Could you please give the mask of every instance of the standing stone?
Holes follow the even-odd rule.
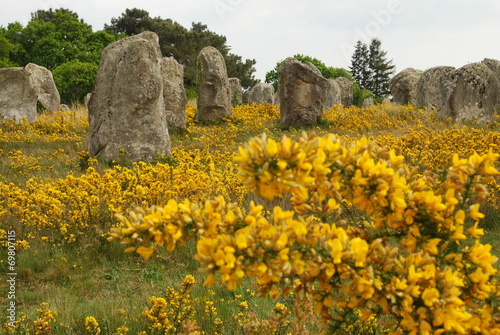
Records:
[[[421,108],[433,108],[437,110],[437,116],[440,118],[446,118],[446,112],[445,107],[448,95],[447,91],[452,89],[450,80],[447,81],[448,75],[456,69],[454,67],[446,66],[438,66],[426,70],[420,78],[417,84],[417,105]]]
[[[341,90],[339,84],[333,79],[327,79],[329,84],[329,88],[327,91],[325,103],[325,109],[329,109],[333,106],[336,105],[341,104]]]
[[[170,142],[164,105],[163,94],[163,83],[161,65],[162,58],[158,42],[158,36],[151,32],[146,32],[120,40],[109,45],[103,50],[100,64],[93,92],[89,102],[90,139],[89,152],[90,156],[99,156],[109,160],[117,160],[124,157],[119,152],[123,149],[125,158],[131,160],[150,160],[159,154],[170,155]]]
[[[248,98],[248,104],[256,103],[257,104],[266,104],[264,103],[273,104],[274,102],[274,88],[272,84],[266,83],[258,83],[250,90]]]
[[[22,118],[24,118],[29,122],[33,122],[37,120],[37,94],[32,81],[32,76],[30,72],[24,68],[20,67],[16,67],[14,68],[4,68],[0,69],[0,121],[8,119],[15,119],[17,123],[20,123]]]
[[[486,58],[481,62],[484,64],[494,73],[499,80],[500,82],[500,61],[495,59],[490,59]],[[500,111],[500,100],[499,98],[498,103],[496,109],[498,111]]]
[[[184,86],[184,67],[176,61],[173,57],[167,57],[162,59],[163,89],[163,95],[168,128],[171,129],[186,129],[186,112],[187,98]]]
[[[46,109],[50,111],[55,111],[59,109],[60,101],[60,96],[54,81],[53,76],[51,71],[44,67],[31,63],[30,63],[25,66],[26,70],[31,73],[31,76],[33,84],[37,93],[37,99],[40,104]]]
[[[452,72],[447,76],[448,86],[446,91],[447,95],[445,110],[447,116],[451,116],[454,122],[466,120],[476,119],[478,123],[485,124],[491,124],[493,121],[496,107],[500,98],[500,84],[499,80],[496,76],[487,66],[482,63],[470,63]]]
[[[368,108],[374,105],[374,102],[372,98],[366,98],[365,100],[364,98],[363,104],[363,108]]]
[[[198,93],[198,106],[196,118],[201,121],[218,121],[222,119],[232,117],[231,94],[227,71],[224,59],[221,53],[214,47],[209,46],[202,49],[198,56],[197,62],[201,70],[199,74],[200,81]]]
[[[340,77],[336,79],[335,80],[338,85],[339,85],[340,89],[341,104],[343,104],[345,108],[346,107],[353,105],[353,83],[348,79],[344,77]]]
[[[328,80],[323,77],[318,69],[313,64],[309,63],[304,64],[294,58],[288,57],[280,66],[278,72],[278,90],[279,94],[281,115],[280,120],[283,125],[302,126],[312,126],[316,125],[326,105],[326,100],[327,92],[330,88]]]
[[[243,93],[241,84],[241,80],[238,78],[229,78],[230,89],[231,103],[233,107],[239,105],[243,103]]]
[[[404,105],[411,104],[415,105],[417,102],[417,84],[420,78],[420,76],[415,69],[411,68],[407,68],[399,73],[391,79],[390,84],[390,90],[393,97],[393,101],[398,104]]]

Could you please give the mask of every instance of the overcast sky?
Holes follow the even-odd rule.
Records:
[[[392,59],[398,71],[411,67],[422,70],[435,66],[446,65],[458,67],[487,58],[500,59],[500,0],[352,0],[348,1],[332,0],[189,0],[28,0],[13,1],[0,0],[0,27],[18,21],[25,25],[30,19],[31,13],[39,9],[68,8],[76,13],[96,30],[102,30],[105,23],[109,24],[112,17],[118,17],[128,8],[138,8],[147,10],[151,17],[169,18],[189,28],[192,22],[203,22],[212,31],[226,37],[232,53],[239,55],[246,59],[256,59],[256,79],[264,80],[266,72],[272,69],[278,61],[298,53],[318,58],[329,66],[349,68],[354,42],[359,39],[368,43],[374,37],[379,38],[388,58]]]

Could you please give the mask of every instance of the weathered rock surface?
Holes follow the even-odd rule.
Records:
[[[500,61],[495,59],[490,59],[486,58],[481,62],[484,64],[494,73],[499,80],[500,82]],[[500,111],[500,100],[499,98],[496,108],[497,111]]]
[[[449,83],[446,92],[446,96],[445,115],[451,116],[454,122],[473,119],[482,124],[489,124],[493,122],[495,111],[499,103],[500,95],[500,82],[496,75],[483,63],[470,63],[450,73],[446,77],[445,82]]]
[[[29,122],[37,121],[37,92],[32,81],[32,76],[30,72],[24,68],[20,67],[16,67],[14,68],[4,68],[0,69],[0,120],[13,119],[20,123],[22,118],[24,118]]]
[[[32,63],[30,63],[25,66],[26,70],[31,73],[32,82],[37,93],[37,99],[40,104],[46,109],[50,111],[55,111],[59,109],[60,101],[60,95],[55,84],[53,77],[52,72],[46,68]]]
[[[374,105],[374,102],[372,98],[366,98],[363,102],[363,106],[364,108],[368,108]]]
[[[90,137],[89,152],[91,156],[99,156],[109,160],[117,160],[121,158],[120,149],[124,151],[125,158],[131,160],[150,160],[159,154],[170,155],[170,142],[163,98],[163,82],[161,66],[162,58],[158,42],[158,36],[151,32],[145,32],[140,34],[120,40],[109,45],[103,50],[101,61],[94,88],[89,104]]]
[[[199,74],[200,81],[198,95],[197,113],[196,118],[201,121],[218,121],[224,118],[232,118],[231,93],[227,71],[224,59],[221,53],[214,47],[209,46],[202,49],[199,54],[197,62],[201,66],[201,70]]]
[[[243,92],[241,84],[241,80],[238,78],[229,78],[231,102],[232,106],[235,106],[243,103]]]
[[[344,77],[340,77],[336,79],[335,80],[338,85],[339,85],[341,94],[341,103],[345,106],[343,107],[348,107],[352,105],[353,103],[353,83],[348,79]]]
[[[325,103],[325,109],[329,109],[333,106],[336,105],[341,104],[341,90],[339,84],[333,79],[327,79],[330,87],[327,91]]]
[[[407,68],[397,74],[391,79],[390,84],[390,90],[393,97],[393,102],[403,105],[410,104],[416,105],[417,101],[417,84],[420,78],[420,76],[415,69],[411,68]]]
[[[455,67],[445,66],[438,66],[426,70],[420,78],[417,84],[417,105],[421,108],[432,108],[437,110],[437,116],[441,118],[446,118],[446,113],[447,96],[449,95],[448,91],[452,89],[452,84],[449,80],[449,74],[455,70]]]
[[[184,67],[176,61],[173,57],[167,57],[162,59],[163,89],[163,95],[168,127],[170,129],[186,129],[186,109],[187,99],[184,87]]]
[[[316,125],[326,105],[326,100],[327,92],[331,87],[327,79],[323,77],[318,69],[311,63],[304,64],[294,58],[290,57],[283,62],[278,71],[278,88],[281,114],[280,119],[282,124],[296,126],[311,126]]]
[[[273,104],[274,102],[274,97],[275,93],[272,84],[266,83],[258,83],[250,90],[248,98],[248,104],[256,103],[257,104],[262,104],[266,103]]]

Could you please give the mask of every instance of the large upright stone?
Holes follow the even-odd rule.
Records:
[[[30,72],[24,68],[20,67],[16,67],[14,68],[4,68],[0,69],[0,121],[11,119],[15,119],[17,123],[21,122],[22,118],[24,118],[29,122],[37,121],[37,94],[32,81],[32,76]]]
[[[123,157],[130,160],[150,160],[159,154],[170,155],[170,142],[163,98],[163,82],[161,66],[162,58],[158,42],[158,36],[151,32],[145,32],[140,34],[117,41],[107,46],[103,51],[94,89],[89,102],[90,135],[89,152],[90,156],[99,156],[109,160],[117,160]]]
[[[497,77],[485,64],[479,63],[470,63],[450,73],[445,82],[449,82],[449,88],[447,91],[446,110],[446,114],[452,117],[454,122],[473,119],[482,124],[492,124],[495,112],[500,96],[500,83]]]
[[[250,90],[248,98],[248,104],[256,103],[257,104],[265,104],[263,103],[274,104],[274,88],[272,84],[266,83],[258,83]]]
[[[393,101],[398,104],[404,105],[411,104],[415,105],[417,102],[417,84],[420,78],[420,76],[416,70],[412,68],[406,68],[391,79],[390,84],[390,90],[393,97]]]
[[[353,105],[353,83],[348,79],[344,77],[340,77],[334,80],[336,81],[336,82],[340,88],[340,96],[341,104],[343,104],[345,108],[346,107]]]
[[[481,63],[485,64],[496,76],[499,80],[500,82],[500,61],[495,59],[491,59],[485,58]],[[497,112],[498,111],[500,111],[500,98],[496,107]]]
[[[232,106],[235,106],[243,103],[243,92],[241,82],[242,81],[238,78],[229,78],[230,90],[231,102]]]
[[[327,91],[325,103],[325,109],[330,109],[332,106],[337,105],[342,103],[341,100],[341,90],[339,84],[333,79],[327,79],[329,84],[329,88]]]
[[[304,64],[294,58],[288,57],[280,66],[278,72],[278,88],[281,114],[280,120],[283,125],[302,126],[311,126],[316,125],[326,105],[326,98],[327,92],[330,88],[328,80],[323,77],[318,69],[313,64],[309,63]]]
[[[452,88],[452,83],[449,78],[449,74],[455,70],[455,67],[445,66],[440,66],[438,67],[434,67],[426,70],[420,78],[417,84],[417,105],[421,108],[432,108],[437,110],[437,116],[440,118],[447,118],[446,112],[447,97]]]
[[[170,129],[186,129],[186,112],[187,98],[184,86],[184,67],[176,61],[173,57],[167,57],[162,59],[163,87],[163,95],[168,127]]]
[[[50,111],[55,111],[59,109],[60,101],[60,95],[55,84],[53,77],[52,72],[46,68],[32,63],[30,63],[25,66],[25,69],[31,73],[32,82],[37,93],[37,99],[40,104],[46,109]]]
[[[197,62],[201,69],[199,75],[198,104],[196,119],[202,121],[218,121],[225,118],[232,118],[231,93],[227,71],[224,59],[221,53],[214,47],[209,46],[202,49],[198,56]]]
[[[229,78],[229,87],[231,94],[231,104],[233,107],[239,105],[243,104],[243,89],[241,86],[241,80],[238,78]]]

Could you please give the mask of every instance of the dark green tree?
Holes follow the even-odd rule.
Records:
[[[381,99],[389,95],[390,95],[389,82],[395,70],[395,65],[392,64],[392,60],[387,60],[387,52],[381,49],[381,41],[375,37],[371,42],[369,48],[369,52],[370,56],[369,61],[369,67],[372,73],[372,79],[367,88],[371,90],[377,99]]]
[[[175,58],[178,62],[184,66],[185,87],[190,88],[196,85],[197,67],[196,60],[200,51],[207,46],[212,46],[218,49],[224,57],[228,71],[229,77],[236,77],[240,78],[243,87],[247,89],[253,86],[256,82],[253,75],[254,71],[255,60],[247,60],[243,61],[241,57],[230,53],[230,48],[227,44],[226,37],[210,31],[206,25],[199,22],[194,24],[188,29],[176,22],[169,19],[163,19],[159,17],[151,18],[147,11],[135,8],[133,9],[128,9],[118,18],[111,19],[111,23],[105,26],[106,31],[120,32],[130,36],[147,30],[155,32],[158,36],[161,51],[164,56],[170,56]]]
[[[354,53],[351,60],[350,72],[357,83],[361,88],[368,88],[372,80],[372,71],[370,67],[370,54],[369,50],[368,45],[358,40],[356,44]]]
[[[252,87],[258,83],[254,76],[256,60],[248,60],[243,61],[241,56],[230,53],[225,57],[226,66],[229,78],[240,78],[242,87],[246,90],[248,90]]]
[[[105,46],[121,38],[120,34],[101,31],[93,32],[92,27],[79,18],[77,14],[69,10],[62,9],[39,10],[33,13],[32,18],[24,28],[19,22],[9,24],[3,31],[11,46],[9,54],[10,63],[19,66],[24,66],[29,63],[34,63],[52,70],[57,78],[56,84],[61,94],[61,100],[66,103],[77,102],[82,102],[85,95],[92,90],[102,51]],[[82,75],[76,78],[78,74]]]
[[[78,60],[73,60],[60,65],[53,70],[53,76],[61,97],[61,101],[68,103],[82,103],[86,94],[92,91],[98,69],[98,65],[94,63],[85,63]]]
[[[86,24],[77,14],[65,9],[49,10],[40,10],[32,14],[32,18],[25,27],[18,23],[9,24],[5,34],[14,47],[11,53],[11,61],[22,66],[31,62],[45,67],[51,70],[66,62],[77,59],[83,62],[90,62],[98,64],[102,50],[106,45],[120,38],[118,34],[112,34],[102,31],[94,33],[90,25]]]
[[[10,54],[13,50],[13,46],[10,42],[6,37],[5,34],[5,30],[2,28],[0,28],[0,68],[7,67],[12,67],[17,65],[11,61],[10,60]]]
[[[112,31],[118,33],[123,33],[128,36],[139,34],[143,32],[148,30],[153,31],[152,27],[154,22],[154,21],[149,15],[149,11],[143,10],[136,8],[131,9],[126,9],[124,13],[120,17],[111,19],[111,25],[104,24],[104,30],[109,32]]]

